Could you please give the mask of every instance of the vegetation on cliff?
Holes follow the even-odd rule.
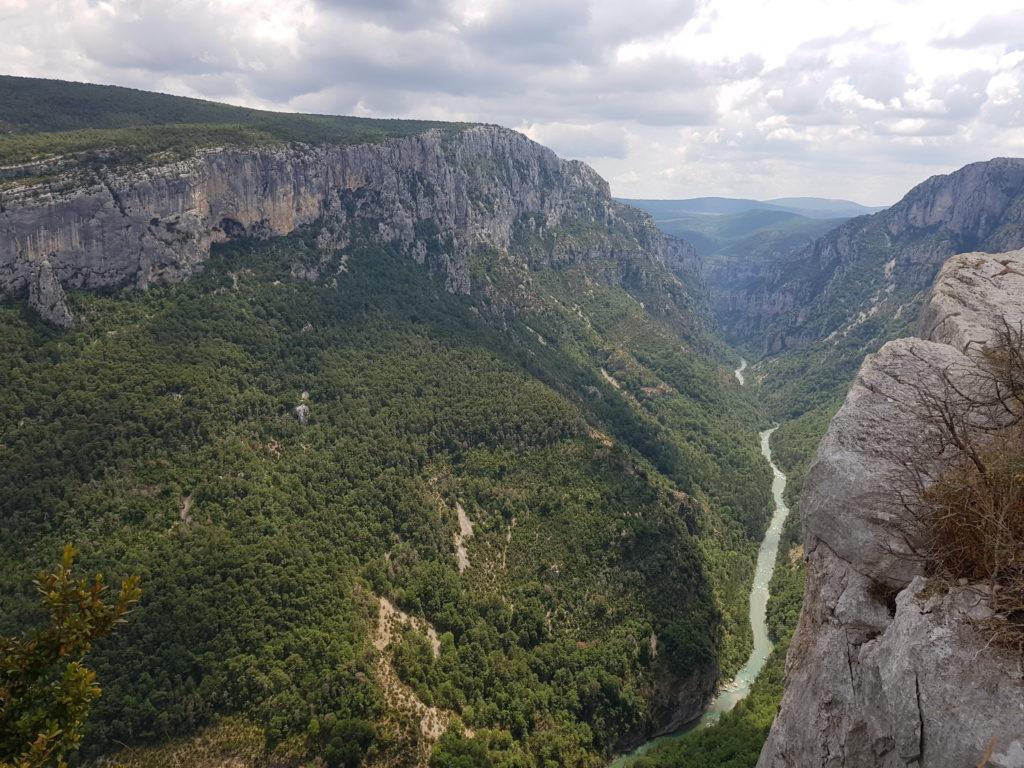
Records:
[[[991,641],[1024,652],[1024,328],[1003,321],[1003,328],[976,359],[976,369],[965,372],[954,369],[942,370],[937,382],[921,381],[913,387],[914,400],[906,405],[919,416],[925,428],[915,449],[894,455],[901,469],[895,480],[904,512],[892,521],[893,532],[909,557],[920,562],[926,575],[936,577],[938,583],[979,583],[992,614],[979,622]]]
[[[343,116],[271,112],[121,87],[0,75],[0,166],[27,162],[71,154],[80,154],[78,161],[85,164],[110,164],[145,160],[159,155],[162,159],[179,159],[204,146],[251,146],[275,143],[338,144],[372,143],[390,138],[414,135],[431,130],[458,131],[466,124],[431,121],[363,118]]]
[[[662,291],[666,275],[603,281],[600,263],[491,275],[494,292],[512,292],[526,279],[525,303],[515,315],[502,314],[480,297],[453,296],[424,268],[383,248],[357,248],[324,264],[311,230],[287,238],[219,247],[207,271],[190,282],[140,293],[71,294],[80,327],[61,335],[29,319],[13,304],[0,307],[0,350],[9,364],[0,375],[1,624],[7,630],[29,625],[30,596],[17,587],[59,541],[76,541],[88,568],[138,572],[149,586],[133,622],[94,650],[94,665],[104,685],[84,747],[91,754],[198,734],[201,742],[223,716],[241,716],[264,741],[244,748],[290,760],[318,754],[333,764],[416,762],[434,737],[423,732],[423,711],[449,725],[436,760],[486,752],[496,765],[597,764],[623,734],[641,733],[666,712],[653,684],[696,685],[720,665],[728,671],[746,658],[746,590],[768,507],[768,475],[756,447],[756,406],[713,357],[715,345]],[[383,597],[408,615],[378,651]],[[472,524],[472,537],[460,538],[459,506]],[[310,263],[322,275],[312,281],[294,278]],[[469,563],[460,573],[460,546]]]
[[[709,726],[690,732],[675,740],[656,745],[645,754],[628,762],[628,768],[705,768],[709,766],[732,768],[754,768],[772,723],[778,711],[784,688],[786,654],[799,617],[805,582],[799,521],[792,513],[786,520],[777,561],[770,585],[767,619],[769,634],[775,646],[747,697]]]

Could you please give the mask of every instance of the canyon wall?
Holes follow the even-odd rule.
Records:
[[[517,287],[528,282],[531,269],[586,263],[585,280],[667,288],[643,294],[655,314],[663,308],[653,303],[680,300],[695,310],[684,318],[702,323],[703,291],[696,254],[688,243],[663,234],[645,213],[612,200],[607,183],[584,163],[559,159],[552,151],[513,131],[494,126],[475,126],[354,145],[279,145],[254,148],[209,148],[179,162],[129,167],[79,168],[68,159],[22,168],[21,178],[0,190],[0,293],[27,301],[44,320],[65,328],[77,321],[65,291],[147,287],[186,279],[204,267],[215,244],[237,238],[266,238],[284,235],[311,224],[325,256],[365,245],[391,249],[435,272],[451,293],[485,295],[489,306],[513,306],[516,299],[489,284],[486,268],[475,285],[474,265],[484,261],[488,269],[514,269]],[[650,701],[654,727],[670,729],[699,715],[713,693],[718,674],[717,663],[704,663],[683,679],[673,673],[668,656],[656,659]],[[317,279],[317,266],[293,265],[294,277]],[[640,732],[621,736],[627,745],[645,738]]]
[[[300,226],[319,221],[322,247],[342,251],[355,240],[393,247],[442,274],[450,291],[470,293],[469,255],[481,247],[510,251],[515,243],[547,243],[546,249],[523,249],[550,261],[623,256],[631,252],[660,260],[696,284],[697,266],[692,248],[659,232],[647,216],[611,200],[607,183],[585,164],[565,160],[516,132],[493,126],[475,126],[456,131],[433,130],[414,136],[351,146],[282,145],[248,149],[210,148],[184,161],[132,169],[62,170],[46,181],[9,187],[0,194],[0,294],[28,294],[32,306],[49,322],[67,327],[73,320],[65,300],[64,289],[90,289],[126,285],[140,288],[185,278],[202,267],[214,243],[237,237],[266,237],[290,233]],[[598,225],[616,236],[602,240],[572,236],[581,225]]]
[[[993,339],[1003,317],[1014,325],[1024,320],[1024,250],[995,255],[972,253],[955,256],[944,264],[922,312],[919,337],[894,340],[867,358],[817,452],[801,502],[809,578],[800,621],[788,654],[786,688],[782,704],[758,764],[759,768],[907,766],[958,768],[983,764],[999,768],[1024,767],[1024,663],[1019,655],[990,646],[971,621],[990,615],[980,586],[963,581],[947,590],[923,575],[920,562],[909,558],[891,523],[903,512],[891,484],[899,469],[896,458],[924,440],[930,427],[914,414],[915,387],[936,381],[943,370],[968,387],[981,350]]]
[[[870,349],[893,336],[886,331],[895,323],[914,319],[941,266],[950,255],[972,251],[1000,252],[1024,247],[1024,158],[1000,158],[971,164],[951,174],[934,176],[915,187],[892,207],[878,213],[849,220],[801,250],[762,262],[762,268],[754,276],[740,269],[729,283],[716,287],[716,302],[726,304],[718,313],[726,318],[725,336],[772,353],[852,333]]]

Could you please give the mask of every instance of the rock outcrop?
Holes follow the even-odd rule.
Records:
[[[34,266],[29,285],[29,304],[43,320],[61,328],[70,328],[73,322],[73,317],[67,305],[64,290],[56,277],[48,259],[44,258],[37,262]]]
[[[309,223],[321,222],[320,246],[341,251],[356,242],[372,242],[396,249],[442,274],[449,290],[464,293],[471,291],[469,256],[481,249],[515,250],[515,245],[544,243],[548,247],[520,249],[532,259],[555,261],[645,253],[688,275],[695,274],[695,256],[689,245],[661,234],[647,216],[611,200],[607,183],[584,163],[560,160],[553,152],[512,131],[493,126],[476,126],[454,131],[431,130],[419,135],[351,146],[280,145],[249,149],[206,149],[187,160],[147,168],[70,171],[44,183],[15,186],[0,193],[0,293],[16,295],[30,289],[33,304],[45,318],[64,326],[70,321],[62,290],[127,285],[141,287],[183,279],[202,267],[215,243],[238,237],[267,237],[289,233]],[[608,235],[604,240],[573,237],[580,225],[598,227]]]
[[[936,588],[922,575],[920,564],[901,555],[901,544],[888,520],[901,512],[897,497],[886,487],[897,471],[900,450],[917,444],[929,430],[911,407],[916,387],[946,370],[968,381],[981,347],[992,340],[1003,318],[1014,324],[1024,320],[1024,250],[996,255],[969,253],[950,258],[942,269],[921,318],[921,338],[894,340],[865,360],[844,404],[832,422],[809,473],[801,505],[809,576],[800,622],[788,654],[786,692],[758,764],[760,768],[904,766],[959,768],[983,764],[999,768],[1024,767],[1024,661],[1017,655],[989,646],[971,622],[988,614],[984,598],[977,586],[964,582],[950,590]]]

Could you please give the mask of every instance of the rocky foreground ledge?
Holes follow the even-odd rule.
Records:
[[[990,647],[970,625],[971,618],[984,618],[988,608],[972,584],[933,592],[918,564],[899,555],[899,543],[885,519],[897,513],[898,503],[886,482],[896,470],[892,450],[915,445],[926,428],[903,403],[914,401],[914,386],[934,378],[941,369],[970,370],[982,346],[992,341],[1002,317],[1015,324],[1024,320],[1024,250],[994,255],[975,253],[955,255],[942,268],[922,315],[920,338],[897,339],[867,358],[817,452],[801,502],[808,567],[807,587],[800,622],[788,653],[786,688],[780,711],[759,760],[758,768],[916,766],[931,768],[961,768],[983,764],[997,768],[1024,768],[1024,663],[1019,656]]]

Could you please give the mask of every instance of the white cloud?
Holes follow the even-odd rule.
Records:
[[[608,177],[619,196],[681,196],[712,194],[763,197],[809,194],[850,197],[869,203],[889,203],[927,175],[1024,148],[1024,18],[1015,0],[630,0],[278,0],[0,0],[0,69],[9,73],[121,84],[266,108],[496,122],[519,128],[565,155],[586,159]]]
[[[561,155],[577,158],[591,160],[598,158],[626,158],[628,153],[628,132],[620,125],[583,125],[560,123],[535,123],[520,129],[529,137],[549,147]]]

